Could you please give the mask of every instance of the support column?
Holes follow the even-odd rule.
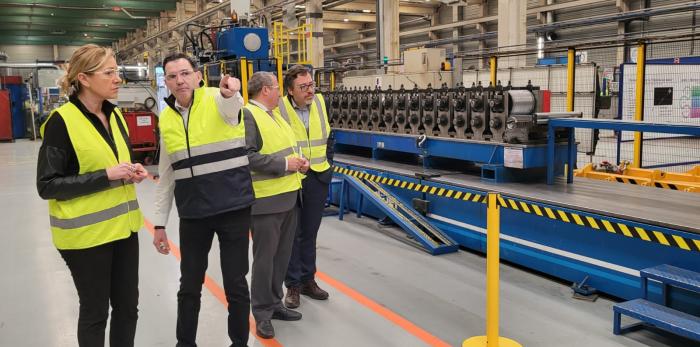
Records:
[[[498,0],[498,41],[499,51],[504,52],[504,51],[522,49],[526,43],[526,19],[527,1],[517,0]],[[504,68],[525,66],[526,62],[525,56],[517,56],[504,58],[499,60],[499,65]]]
[[[488,15],[488,8],[487,4],[485,0],[481,0],[480,7],[480,13],[479,17],[484,17]],[[476,28],[481,34],[485,34],[487,32],[486,23],[476,23]],[[487,58],[483,57],[481,60],[480,58],[476,67],[479,69],[483,69],[487,67]],[[486,50],[487,46],[485,40],[482,39],[478,41],[479,45],[478,49],[482,52]],[[464,7],[465,11],[464,18],[467,19],[466,11],[468,7],[466,6]]]
[[[625,63],[627,45],[624,45],[617,48],[617,55],[616,60],[618,65]],[[617,24],[617,29],[618,39],[623,39],[626,33],[627,29],[627,21],[619,21]],[[617,0],[616,4],[618,9],[618,12],[623,13],[629,11],[629,5],[628,0]]]
[[[454,55],[460,51],[460,47],[459,43],[455,42],[452,46],[452,52],[453,56],[452,63],[452,87],[456,87],[459,83],[463,82],[463,69],[462,58]],[[452,18],[453,22],[461,21],[460,15],[463,11],[464,6],[460,6],[454,5],[452,8]],[[458,28],[454,28],[452,35],[455,40],[459,37],[461,30]]]
[[[306,23],[311,25],[312,32],[310,40],[308,41],[310,46],[309,48],[308,57],[311,61],[314,68],[323,67],[324,65],[324,53],[323,30],[323,15],[322,0],[307,0],[305,5],[306,11]]]
[[[377,0],[377,50],[378,54],[377,59],[381,62],[385,56],[390,61],[395,61],[400,59],[399,42],[399,0]],[[392,67],[387,71],[397,71],[396,67]]]

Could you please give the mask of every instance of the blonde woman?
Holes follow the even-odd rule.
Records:
[[[107,100],[116,98],[121,81],[116,62],[111,49],[90,44],[78,48],[70,59],[68,71],[59,86],[69,95],[69,102],[53,111],[40,130],[44,140],[39,153],[37,172],[37,186],[40,197],[49,201],[49,218],[54,243],[71,272],[80,302],[77,337],[79,346],[104,346],[106,324],[110,303],[112,308],[109,342],[111,346],[133,346],[138,312],[138,230],[142,227],[143,218],[138,206],[134,185],[147,177],[147,171],[139,164],[131,164],[131,151],[126,123],[118,108]]]

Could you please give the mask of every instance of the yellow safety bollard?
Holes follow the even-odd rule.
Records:
[[[499,193],[488,193],[487,216],[487,285],[486,336],[477,336],[469,338],[463,342],[462,347],[522,347],[522,345],[515,341],[504,337],[499,336],[499,268],[500,258],[499,254],[500,222],[500,210],[498,203]]]

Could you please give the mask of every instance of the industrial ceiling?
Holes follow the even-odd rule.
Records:
[[[108,45],[138,28],[145,27],[147,18],[160,16],[161,11],[172,10],[176,8],[176,0],[101,0],[97,1],[91,0],[13,0],[9,1],[0,0],[0,44],[61,45],[79,45],[90,43]]]
[[[162,12],[176,9],[177,0],[6,0],[0,0],[0,44],[59,45],[79,45],[90,43],[109,45],[139,28],[145,28],[147,19],[161,17]],[[376,23],[376,0],[324,0],[324,28],[330,30],[356,30],[362,28],[364,23]],[[428,18],[440,4],[438,0],[401,0],[401,14]],[[294,1],[297,5],[298,16],[304,17],[303,1]],[[281,0],[280,3],[290,2]]]

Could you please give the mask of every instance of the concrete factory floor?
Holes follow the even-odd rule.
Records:
[[[337,217],[324,217],[318,240],[319,285],[330,292],[330,300],[321,302],[302,298],[303,320],[296,322],[273,321],[277,340],[264,342],[251,334],[249,346],[460,346],[463,339],[485,333],[485,257],[465,251],[441,256],[431,256],[382,232],[374,220],[348,215],[345,221],[338,221]],[[78,300],[70,273],[52,243],[48,223],[47,203],[38,197],[35,186],[36,155],[41,142],[0,143],[0,218],[2,222],[0,252],[0,346],[75,346]],[[663,332],[644,330],[622,336],[612,335],[612,300],[602,297],[594,303],[573,299],[568,285],[504,263],[501,268],[501,335],[514,339],[524,346],[550,347],[571,346],[698,346],[693,342],[676,338]],[[171,346],[175,345],[176,295],[179,284],[179,261],[174,255],[159,255],[151,246],[151,234],[146,227],[140,233],[140,315],[135,346]],[[210,254],[209,281],[203,292],[198,338],[199,346],[227,346],[225,305],[219,299],[222,282],[218,254],[218,245],[214,244]],[[156,182],[148,180],[138,186],[140,204],[147,219],[153,215]],[[170,239],[177,245],[177,213],[173,212],[168,226]]]

